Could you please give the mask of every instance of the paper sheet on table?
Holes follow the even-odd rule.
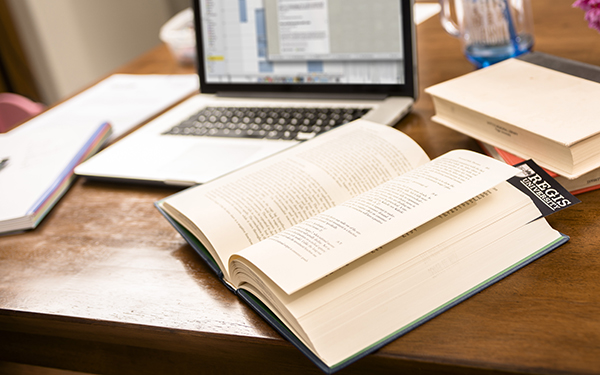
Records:
[[[439,12],[441,8],[439,3],[418,3],[414,5],[414,20],[416,25],[421,23],[435,15]]]
[[[93,122],[99,124],[110,122],[113,132],[110,141],[120,136],[136,126],[193,93],[199,90],[198,76],[194,74],[174,75],[139,75],[115,74],[100,82],[94,86],[48,111],[41,116],[30,121],[37,125],[30,124],[27,126],[44,126],[51,123],[88,123]]]

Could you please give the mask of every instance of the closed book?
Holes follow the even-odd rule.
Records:
[[[600,189],[600,169],[596,169],[581,176],[575,179],[568,179],[551,171],[547,170],[547,173],[572,194],[575,195],[595,190]],[[486,154],[510,165],[515,165],[524,161],[525,160],[496,147],[490,145],[483,142],[479,142],[480,146]]]
[[[600,68],[538,52],[534,52],[518,58],[510,59],[430,87],[425,90],[432,97],[435,109],[434,121],[524,159],[533,159],[541,166],[569,179],[575,179],[600,167],[600,127],[597,105],[600,94]]]

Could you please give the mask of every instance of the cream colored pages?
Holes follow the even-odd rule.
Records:
[[[428,88],[424,91],[434,96],[437,96],[471,109],[485,114],[564,145],[572,145],[600,132],[598,121],[597,101],[600,96],[600,84],[584,79],[516,59],[511,59]],[[518,131],[509,135],[514,140],[519,137]]]
[[[515,175],[517,169],[478,153],[462,150],[455,150],[344,203],[315,216],[300,224],[273,236],[234,255],[233,259],[243,258],[259,269],[288,294],[292,294],[344,266],[481,193]]]
[[[392,128],[363,120],[359,120],[328,132],[313,139],[204,185],[186,190],[165,200],[161,206],[174,217],[175,211],[186,217],[204,234],[214,249],[226,278],[228,274],[228,260],[231,255],[381,184],[426,163],[429,159],[422,149],[406,135]]]
[[[462,293],[523,259],[526,255],[543,247],[560,235],[552,230],[550,239],[545,235],[534,246],[527,242],[503,243],[498,247],[499,251],[488,251],[487,244],[493,243],[538,217],[540,213],[527,196],[507,183],[503,183],[464,204],[393,241],[344,268],[289,296],[267,280],[267,287],[296,319],[310,340],[310,344],[328,364],[333,365],[435,309]],[[545,219],[536,221],[545,224]],[[529,233],[527,239],[534,237]]]
[[[396,273],[386,281],[385,287],[371,294],[363,293],[354,300],[358,302],[362,296],[364,302],[357,306],[341,308],[328,312],[328,326],[321,324],[313,317],[308,317],[314,325],[314,330],[306,328],[316,350],[330,364],[336,364],[376,343],[380,340],[435,311],[453,299],[467,292],[471,289],[520,262],[532,252],[542,249],[561,236],[551,228],[543,218],[520,228],[474,252],[471,242],[463,243],[461,248],[449,256],[464,256],[458,262],[449,257],[447,265],[440,265],[434,278],[430,276],[427,269],[408,269],[409,276],[405,277],[400,273]],[[402,283],[408,280],[411,287],[420,277],[424,280],[418,287],[404,288]],[[356,313],[363,307],[363,314]],[[308,326],[308,322],[302,322],[303,326]]]

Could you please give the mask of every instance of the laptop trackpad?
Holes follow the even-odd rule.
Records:
[[[177,181],[183,180],[203,183],[249,163],[255,160],[257,155],[262,148],[258,145],[212,145],[202,144],[192,146],[186,149],[176,157],[168,161],[160,167],[161,174],[168,177],[173,175]]]

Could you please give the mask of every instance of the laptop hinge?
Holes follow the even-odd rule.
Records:
[[[218,92],[215,96],[224,97],[260,98],[287,99],[307,99],[352,100],[382,100],[388,96],[384,94],[370,94],[356,93],[344,94],[340,93],[336,94],[322,93],[293,93],[271,92]]]

